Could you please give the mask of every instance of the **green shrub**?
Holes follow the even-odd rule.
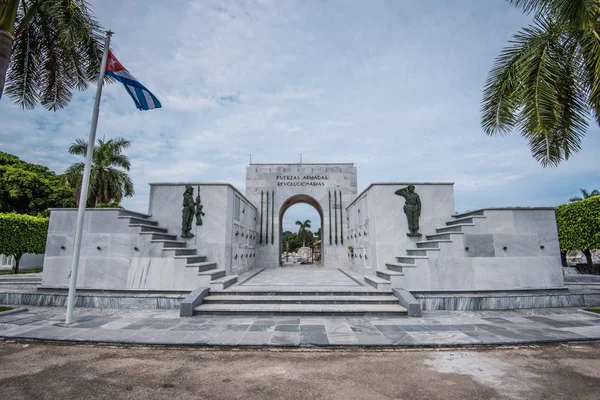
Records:
[[[556,210],[557,225],[561,251],[566,253],[570,251],[577,250],[583,251],[586,257],[589,266],[593,267],[591,250],[600,248],[600,196],[594,196],[587,199],[559,206]]]
[[[16,261],[12,272],[18,273],[20,259],[23,254],[28,253],[38,254],[45,252],[46,239],[49,219],[42,217],[36,217],[28,215],[11,213],[0,214],[0,254],[13,255]]]
[[[120,204],[119,202],[115,201],[114,202],[106,203],[98,203],[96,206],[96,208],[123,208]]]

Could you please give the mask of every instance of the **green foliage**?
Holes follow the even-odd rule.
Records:
[[[595,189],[590,192],[589,193],[586,189],[580,188],[580,193],[581,191],[582,196],[573,197],[569,199],[570,202],[574,202],[589,198],[589,197],[596,196],[600,196],[600,191],[596,189]]]
[[[107,141],[100,139],[94,149],[87,207],[93,207],[101,203],[120,203],[123,197],[131,197],[134,193],[132,180],[122,169],[130,171],[130,163],[128,157],[122,154],[123,150],[129,147],[131,142],[122,138],[114,138]],[[71,186],[76,188],[78,202],[84,166],[84,162],[80,162],[72,165],[66,172],[67,180]],[[85,157],[87,150],[87,141],[76,139],[69,149],[69,153]]]
[[[121,170],[129,171],[131,166],[130,162],[127,156],[123,154],[123,150],[129,147],[131,142],[125,139],[117,137],[109,140],[99,139],[97,144],[94,148],[87,203],[87,207],[96,207],[100,204],[120,203],[123,197],[131,197],[134,193],[133,183],[127,173]],[[68,184],[75,189],[77,204],[79,201],[79,195],[81,188],[84,165],[82,161],[68,168],[65,174]],[[77,139],[69,149],[69,153],[86,157],[88,141]]]
[[[0,214],[0,254],[11,255],[15,257],[16,264],[13,270],[17,274],[21,256],[26,253],[32,253],[39,254],[45,251],[46,240],[49,218],[37,217],[13,213]]]
[[[557,225],[561,251],[566,253],[575,250],[587,251],[600,248],[600,196],[594,196],[587,199],[559,206],[556,210]]]
[[[28,163],[11,154],[0,152],[0,212],[4,213],[11,212],[34,215],[40,214],[48,215],[48,208],[67,208],[76,206],[73,200],[73,190],[69,188],[63,176],[57,175],[46,167],[40,165]]]
[[[314,240],[314,236],[310,230],[311,226],[311,222],[310,220],[306,220],[304,221],[296,221],[295,224],[299,226],[298,235],[297,233],[298,240],[302,242],[303,246],[304,247],[305,247],[307,242],[311,244]]]
[[[481,124],[486,134],[491,135],[505,134],[517,128],[529,143],[533,157],[544,166],[555,166],[581,149],[581,141],[587,130],[590,113],[600,123],[600,7],[600,0],[508,0],[514,5],[534,15],[534,24],[517,33],[496,59],[485,86],[483,95]]]
[[[283,231],[283,249],[289,252],[296,252],[301,246],[302,248],[302,243],[298,238],[297,234],[289,231],[285,231],[284,233]]]
[[[101,203],[97,204],[96,208],[124,208],[119,204],[121,203],[114,201],[116,202],[106,203]]]
[[[73,89],[84,90],[88,87],[88,83],[97,79],[103,48],[103,36],[101,27],[94,17],[87,0],[5,0],[0,2],[0,28],[14,33],[15,39],[11,48],[2,48],[0,58],[10,57],[6,79],[6,93],[19,107],[30,109],[39,103],[49,110],[55,111],[67,106],[71,99]],[[0,84],[0,98],[4,88]],[[6,9],[1,5],[6,2]]]

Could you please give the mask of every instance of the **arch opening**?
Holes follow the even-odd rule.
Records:
[[[281,206],[279,212],[279,244],[278,261],[280,266],[289,266],[305,264],[318,264],[324,262],[322,241],[317,236],[317,228],[322,234],[324,219],[324,212],[319,202],[314,198],[308,195],[300,194],[291,197],[284,201]],[[289,209],[298,204],[306,204],[312,207],[318,213],[318,229],[314,220],[311,219],[311,231],[314,237],[314,241],[306,246],[307,248],[296,254],[291,253],[289,248],[291,240],[288,235],[284,235],[284,231],[289,231],[297,234],[299,226],[295,226],[295,230],[285,229],[284,224],[284,216]]]

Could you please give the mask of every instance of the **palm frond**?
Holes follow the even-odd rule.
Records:
[[[23,27],[20,37],[15,41],[11,58],[11,66],[7,75],[7,81],[6,94],[20,107],[26,109],[31,109],[38,103],[40,98],[39,89],[40,79],[39,72],[39,64],[40,40],[37,30],[31,24]]]
[[[19,25],[19,34],[15,42],[15,49],[25,54],[24,50],[36,45],[35,58],[37,76],[23,73],[25,64],[23,59],[12,57],[6,84],[13,89],[7,92],[9,97],[22,107],[33,108],[39,101],[46,109],[55,111],[68,106],[74,89],[85,90],[88,86],[88,82],[96,80],[98,76],[104,42],[100,26],[92,15],[89,4],[84,0],[45,0],[37,2],[38,6],[34,15],[28,14],[29,22]],[[27,0],[23,3],[30,7],[35,2]],[[22,10],[20,16],[24,19]],[[33,42],[30,38],[37,38]],[[32,85],[36,90],[32,90]]]
[[[85,157],[86,156],[88,144],[86,140],[80,139],[79,138],[75,140],[75,144],[73,142],[69,148],[69,153],[75,155],[80,155]]]

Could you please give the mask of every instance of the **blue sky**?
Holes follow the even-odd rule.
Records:
[[[504,0],[468,1],[310,1],[276,0],[232,1],[105,1],[90,1],[101,24],[115,31],[111,47],[120,61],[162,101],[164,109],[138,112],[122,87],[116,84],[105,87],[97,135],[108,137],[123,136],[134,142],[129,152],[136,195],[123,203],[128,208],[146,212],[150,181],[229,181],[243,191],[249,154],[255,162],[296,162],[301,152],[304,162],[354,162],[358,169],[359,191],[374,181],[454,181],[457,211],[489,206],[540,206],[561,204],[583,188],[600,188],[600,128],[591,126],[583,143],[584,150],[557,168],[543,168],[531,158],[526,142],[516,132],[505,137],[488,138],[479,126],[481,91],[493,60],[512,35],[531,21]],[[0,148],[27,161],[43,164],[61,173],[77,159],[66,151],[75,138],[87,138],[95,88],[76,93],[69,108],[55,113],[41,109],[22,111],[5,98],[0,101]],[[291,222],[306,216],[301,206],[285,214]]]

